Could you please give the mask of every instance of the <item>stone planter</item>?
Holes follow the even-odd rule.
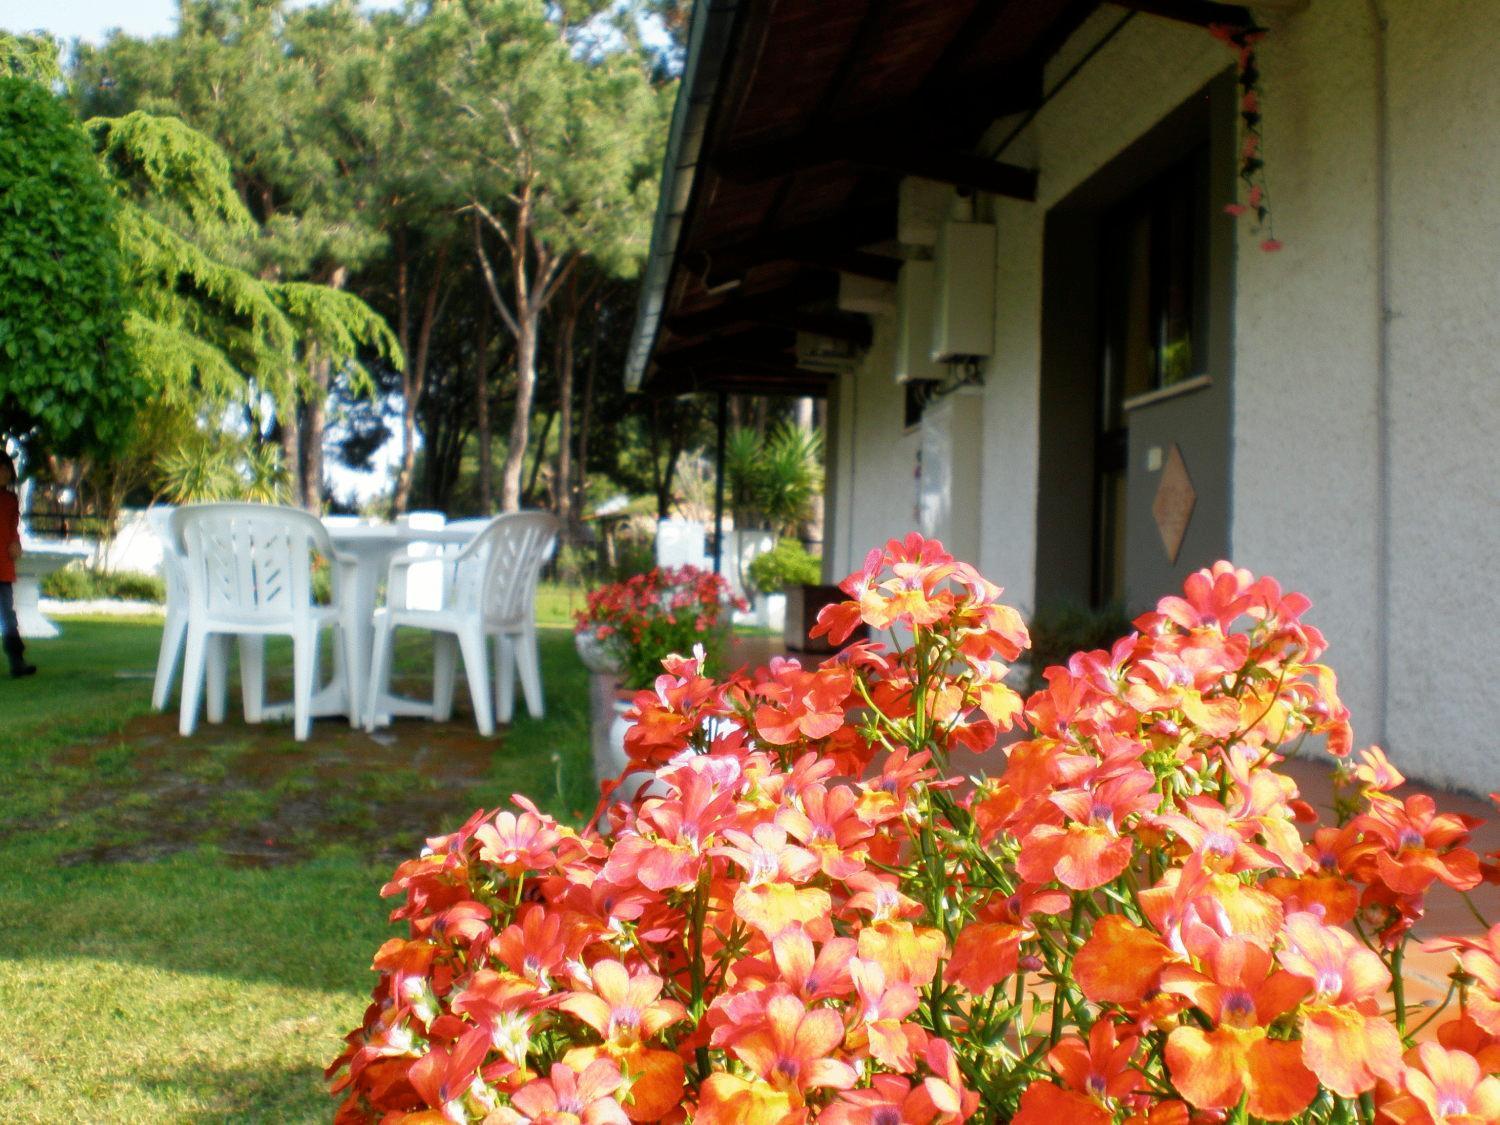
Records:
[[[583,663],[590,672],[597,674],[617,675],[621,668],[621,662],[611,646],[592,630],[575,633],[575,648]]]

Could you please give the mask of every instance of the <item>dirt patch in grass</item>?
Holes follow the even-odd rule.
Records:
[[[95,842],[59,857],[64,865],[148,860],[212,844],[233,864],[264,867],[296,862],[332,846],[348,848],[389,864],[415,853],[424,838],[456,827],[474,808],[498,804],[507,796],[486,786],[501,739],[483,739],[460,717],[449,723],[405,721],[374,735],[352,730],[341,720],[318,721],[308,742],[296,743],[287,723],[247,726],[234,717],[222,725],[202,724],[191,739],[177,735],[175,714],[136,718],[117,739],[74,747],[55,756],[54,769],[88,777],[58,808],[59,818]]]

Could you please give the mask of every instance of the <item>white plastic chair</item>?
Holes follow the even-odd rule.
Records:
[[[535,628],[535,589],[541,569],[556,547],[559,524],[554,516],[539,512],[504,514],[489,522],[461,552],[448,560],[442,607],[436,610],[412,609],[395,602],[376,612],[374,644],[367,695],[366,726],[371,731],[393,714],[415,714],[445,720],[451,716],[457,657],[462,656],[479,732],[486,737],[494,732],[496,709],[500,723],[510,722],[514,708],[514,682],[519,673],[529,712],[536,718],[544,716],[543,697]],[[431,706],[395,697],[389,690],[395,630],[406,625],[435,633],[433,692]],[[485,638],[494,637],[496,676],[492,691]],[[412,565],[413,559],[399,558],[392,562],[392,571]],[[397,588],[394,578],[387,588]]]
[[[263,701],[263,640],[270,635],[290,635],[293,643],[293,702],[294,738],[305,741],[310,731],[313,698],[317,683],[317,646],[321,630],[332,627],[346,646],[349,640],[339,626],[341,570],[352,562],[337,554],[321,521],[301,510],[271,505],[228,503],[180,507],[170,518],[171,537],[181,550],[189,604],[179,726],[181,734],[190,736],[196,725],[200,700],[206,693],[209,722],[221,722],[224,717],[228,638],[240,637],[246,721],[260,721]],[[312,588],[312,563],[315,553],[334,563],[333,597],[329,606],[315,605]],[[335,664],[346,677],[351,664],[347,650]]]
[[[188,613],[188,597],[185,573],[179,543],[169,530],[169,523],[172,512],[171,507],[153,506],[145,513],[148,525],[162,541],[162,570],[166,591],[165,620],[153,687],[152,706],[157,712],[166,710],[186,637]]]

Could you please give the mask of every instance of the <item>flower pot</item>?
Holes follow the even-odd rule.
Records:
[[[621,663],[617,654],[607,640],[600,638],[595,630],[590,629],[575,634],[575,648],[585,666],[593,673],[614,675],[620,671]]]

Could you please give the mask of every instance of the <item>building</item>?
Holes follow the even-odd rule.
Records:
[[[644,392],[824,393],[831,404],[826,572],[846,574],[872,545],[917,526],[977,563],[1024,610],[1055,601],[1146,607],[1192,570],[1223,556],[1310,595],[1360,741],[1384,744],[1408,774],[1480,792],[1500,788],[1500,679],[1488,665],[1500,607],[1500,475],[1490,446],[1500,419],[1500,73],[1486,57],[1500,37],[1500,3],[1447,0],[1288,0],[1248,9],[1196,0],[1087,3],[1079,0],[715,0],[698,6],[628,378]],[[1262,250],[1270,228],[1225,212],[1264,176],[1279,251]],[[1209,27],[1265,27],[1247,88],[1235,54]],[[1248,88],[1259,96],[1262,171],[1243,182]]]

